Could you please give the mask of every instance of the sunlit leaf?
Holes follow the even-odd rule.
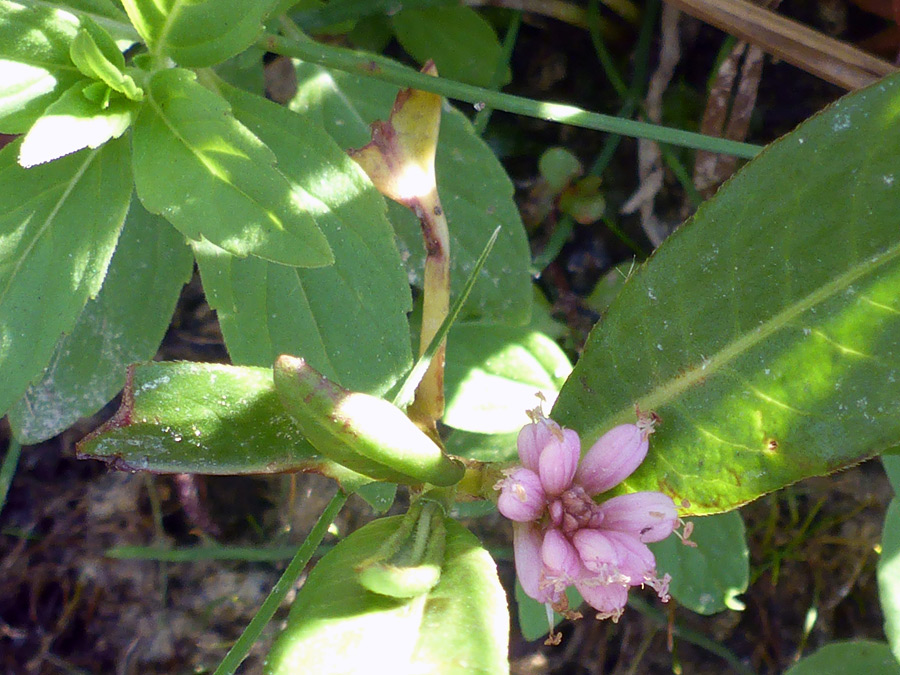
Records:
[[[207,295],[218,316],[232,360],[241,365],[270,365],[280,353],[302,356],[316,369],[348,389],[382,395],[412,364],[407,316],[411,303],[408,281],[390,227],[384,215],[384,202],[358,168],[334,143],[328,135],[304,118],[264,99],[229,88],[222,90],[238,119],[270,147],[278,158],[278,164],[307,210],[314,213],[335,254],[335,265],[314,269],[290,268],[253,259],[240,260],[205,242],[195,246]]]
[[[438,192],[449,222],[450,234],[452,293],[458,295],[483,247],[497,226],[501,227],[499,238],[463,312],[463,318],[521,325],[528,321],[531,306],[530,253],[523,225],[512,197],[513,186],[493,152],[473,131],[469,123],[459,111],[444,105],[436,162]],[[398,88],[370,79],[326,70],[317,66],[297,62],[299,86],[297,96],[288,104],[292,109],[317,118],[343,149],[358,148],[370,141],[369,123],[385,117],[393,105]],[[421,287],[425,253],[419,221],[406,208],[392,202],[388,206],[390,220],[396,230],[411,279]]]
[[[453,520],[446,519],[447,534],[445,558],[440,581],[428,594],[410,599],[392,598],[365,590],[356,579],[355,570],[361,562],[375,554],[384,540],[399,526],[400,516],[375,521],[354,532],[319,561],[295,600],[285,629],[266,660],[267,675],[328,674],[368,672],[374,664],[390,673],[492,674],[508,672],[507,655],[508,620],[505,595],[497,577],[494,563],[473,535]]]
[[[248,48],[262,32],[262,23],[276,0],[194,0],[190,3],[179,0],[123,0],[123,4],[135,27],[146,42],[152,54],[171,57],[178,64],[191,67],[211,66],[224,61]]]
[[[286,265],[319,266],[330,264],[333,260],[327,241],[310,214],[305,211],[287,180],[274,168],[275,156],[262,142],[232,116],[225,100],[199,84],[193,73],[178,68],[156,72],[150,82],[148,96],[134,129],[134,172],[138,193],[147,210],[162,215],[192,240],[206,238],[237,256],[253,255]]]
[[[516,327],[460,324],[450,331],[445,380],[447,395],[446,413],[443,421],[451,427],[482,433],[505,433],[516,432],[529,421],[526,411],[534,409],[540,402],[537,396],[539,392],[550,406],[571,370],[571,364],[565,354],[553,340],[530,327]]]
[[[133,190],[129,164],[131,147],[125,138],[106,144],[98,150],[86,150],[48,164],[25,170],[16,163],[20,142],[15,142],[0,151],[0,267],[0,383],[0,412],[5,412],[47,365],[61,334],[72,329],[86,302],[99,292],[123,224]]]
[[[82,80],[71,87],[56,101],[52,103],[30,129],[24,138],[19,153],[19,164],[27,168],[53,160],[85,148],[95,148],[112,139],[120,137],[132,123],[137,114],[138,106],[132,101],[120,98],[112,100],[107,107],[89,100],[83,94],[86,81]]]
[[[121,235],[100,292],[96,298],[87,303],[71,332],[59,339],[49,365],[40,380],[30,385],[24,395],[9,411],[10,423],[17,438],[23,443],[36,443],[56,435],[74,423],[77,419],[94,413],[111,400],[124,385],[127,364],[151,359],[155,355],[169,322],[182,285],[189,280],[192,269],[192,258],[182,236],[165,221],[146,212],[134,196]]]
[[[82,76],[69,58],[69,46],[78,32],[78,19],[68,11],[34,3],[24,4],[7,0],[0,0],[0,133],[23,133],[58,96]]]
[[[244,474],[276,473],[290,471],[314,471],[336,478],[351,489],[370,480],[319,457],[287,415],[274,389],[271,369],[229,366],[220,364],[179,362],[151,362],[130,368],[121,405],[114,417],[78,445],[79,457],[107,460],[116,469],[159,473]]]
[[[613,425],[634,420],[635,406],[657,412],[664,421],[652,439],[648,459],[624,485],[624,490],[660,490],[690,504],[685,512],[701,514],[727,510],[804,477],[828,473],[892,447],[900,440],[900,402],[896,384],[900,374],[900,230],[896,224],[900,197],[900,171],[896,151],[900,144],[900,77],[894,76],[846,97],[766,149],[718,192],[629,279],[591,336],[553,411],[554,419],[581,432],[585,448]]]

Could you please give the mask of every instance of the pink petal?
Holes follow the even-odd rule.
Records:
[[[613,543],[602,533],[594,529],[583,528],[577,531],[572,537],[572,541],[585,567],[591,572],[605,574],[613,574],[618,567],[619,557]]]
[[[539,473],[544,490],[549,496],[557,496],[570,487],[577,468],[580,455],[580,439],[575,431],[568,429],[563,429],[563,439],[554,436],[548,442],[540,456],[539,463]]]
[[[513,527],[514,537],[514,553],[517,578],[526,594],[541,603],[551,602],[552,589],[545,587],[541,587],[543,563],[541,556],[541,547],[543,538],[539,527],[531,523],[514,523]]]
[[[676,528],[678,521],[677,510],[671,498],[661,492],[639,492],[615,497],[599,505],[603,516],[603,528],[632,534],[638,537],[641,542],[655,542],[666,538]]]
[[[508,519],[519,522],[535,521],[542,513],[546,505],[546,499],[540,478],[537,474],[526,468],[518,468],[511,473],[499,484],[502,490],[498,502],[498,510]]]
[[[628,577],[630,586],[641,585],[649,578],[653,578],[656,571],[655,557],[648,547],[644,544],[633,534],[613,531],[607,531],[607,536],[618,556],[619,562],[618,569],[622,575]]]
[[[538,418],[535,422],[528,424],[521,429],[517,438],[517,447],[522,466],[536,472],[538,471],[540,454],[551,438],[560,434],[560,429],[558,424],[547,418]]]
[[[621,616],[627,601],[628,588],[620,584],[610,584],[599,582],[596,578],[587,577],[575,582],[575,586],[586,602],[599,611],[597,619],[611,618],[615,621]]]
[[[645,458],[648,450],[648,432],[633,424],[624,424],[607,431],[588,451],[582,461],[575,478],[575,482],[583,487],[588,494],[595,495],[610,489],[630,476]]]

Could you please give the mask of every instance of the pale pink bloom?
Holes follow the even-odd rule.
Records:
[[[509,470],[496,487],[501,491],[497,507],[503,515],[514,521],[514,546],[517,575],[525,592],[534,599],[565,613],[567,609],[565,589],[573,584],[588,603],[598,611],[598,618],[618,619],[625,606],[629,587],[648,584],[667,602],[669,576],[658,577],[654,556],[645,543],[659,541],[671,534],[680,522],[672,498],[658,492],[639,492],[620,496],[598,503],[593,498],[624,481],[644,460],[655,418],[641,418],[637,424],[620,425],[604,434],[581,459],[579,435],[534,412],[532,423],[521,429],[516,446],[523,466]]]

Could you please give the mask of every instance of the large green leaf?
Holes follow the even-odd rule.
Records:
[[[0,0],[0,133],[23,133],[59,95],[82,77],[69,57],[69,46],[78,31],[78,19],[69,12],[47,6]]]
[[[813,654],[802,659],[786,671],[786,675],[900,675],[900,664],[893,657],[889,648],[885,643],[868,640],[857,640],[829,643]]]
[[[94,21],[105,29],[118,41],[132,43],[138,39],[138,35],[118,0],[42,0],[39,4],[45,6],[52,6],[67,11],[79,18],[87,18]]]
[[[746,591],[749,583],[749,557],[743,520],[737,511],[692,520],[694,527],[691,537],[697,547],[690,547],[674,536],[649,545],[655,555],[660,575],[668,572],[672,578],[670,588],[672,596],[681,604],[698,613],[707,615],[723,611],[727,608],[744,609],[737,596]]]
[[[110,421],[78,444],[79,457],[101,459],[118,469],[159,473],[195,473],[219,475],[275,473],[293,471],[315,471],[338,479],[351,489],[371,481],[319,457],[302,436],[285,411],[274,388],[271,369],[185,362],[151,362],[130,367],[120,408]]]
[[[262,32],[262,22],[276,0],[123,0],[124,6],[133,23],[155,57],[168,56],[181,66],[198,67],[215,65],[243,51],[251,45]]]
[[[376,394],[384,394],[411,365],[410,337],[406,314],[412,308],[408,282],[389,224],[384,215],[384,202],[360,169],[323,130],[297,114],[264,99],[226,86],[222,90],[236,117],[273,150],[279,165],[306,210],[314,213],[335,254],[335,265],[316,269],[290,268],[256,259],[238,259],[205,242],[195,246],[207,296],[218,315],[233,362],[248,365],[271,365],[279,354],[296,354],[329,378],[350,389]]]
[[[572,368],[565,354],[553,340],[530,326],[516,327],[475,324],[460,324],[451,329],[448,340],[445,382],[447,403],[443,421],[450,426],[468,431],[484,433],[514,433],[530,421],[525,411],[532,410],[540,401],[535,395],[540,392],[550,405]]]
[[[149,211],[163,215],[189,238],[199,240],[202,236],[238,256],[253,255],[288,265],[319,266],[330,264],[333,260],[327,241],[310,214],[306,212],[288,181],[274,168],[275,156],[262,142],[232,116],[227,102],[198,83],[194,74],[181,68],[156,72],[150,81],[148,98],[134,127],[134,174],[139,197]]]
[[[649,458],[625,484],[624,490],[659,490],[691,504],[684,512],[700,514],[727,510],[807,476],[824,474],[883,451],[900,441],[900,295],[900,229],[896,220],[900,202],[900,75],[846,97],[765,150],[712,198],[625,284],[603,321],[593,330],[582,357],[562,391],[552,414],[559,422],[580,431],[586,448],[611,426],[634,419],[635,405],[658,412],[664,422],[652,439]]]
[[[99,292],[123,224],[133,189],[129,167],[130,149],[126,138],[108,143],[98,150],[83,151],[51,163],[25,170],[16,163],[20,142],[14,142],[0,152],[0,321],[0,413],[5,413],[46,366],[62,333],[72,329],[86,302]]]
[[[40,380],[31,385],[9,412],[10,423],[17,438],[23,443],[36,443],[60,433],[80,417],[92,414],[106,404],[124,386],[127,364],[151,359],[156,352],[168,325],[182,285],[189,280],[192,269],[192,258],[182,236],[166,222],[144,210],[137,198],[133,197],[125,224],[102,287],[97,297],[86,304],[71,333],[59,339],[49,365]]]
[[[485,87],[490,86],[493,74],[501,57],[502,49],[493,27],[472,8],[460,5],[443,7],[431,7],[423,9],[404,9],[392,16],[391,20],[396,37],[405,50],[423,65],[429,59],[434,61],[440,74],[447,78]],[[507,67],[501,85],[511,81],[511,73]]]
[[[436,161],[438,191],[449,222],[451,258],[451,284],[454,295],[460,292],[485,243],[497,227],[501,227],[500,235],[463,311],[463,318],[521,325],[528,322],[531,307],[530,254],[524,228],[512,198],[513,186],[497,159],[460,112],[445,104],[443,111]],[[293,110],[317,117],[342,148],[359,148],[370,140],[369,123],[379,119],[388,119],[398,88],[375,80],[326,70],[317,66],[297,62],[299,91],[289,105]],[[425,256],[420,224],[411,212],[398,204],[389,202],[389,219],[395,228],[411,279],[421,287]]]
[[[884,630],[894,656],[900,663],[900,499],[895,497],[890,504],[885,516],[882,538],[882,550],[877,569],[877,575],[882,611],[884,618]]]
[[[377,520],[356,531],[321,559],[296,597],[285,630],[268,656],[266,670],[267,675],[288,675],[311,673],[330,675],[370,672],[373,668],[398,675],[418,673],[465,674],[508,673],[507,654],[508,617],[505,596],[491,558],[472,534],[452,519],[447,519],[446,554],[439,583],[428,594],[407,600],[378,595],[364,589],[355,578],[358,564],[375,555],[384,541],[398,528],[402,516]]]

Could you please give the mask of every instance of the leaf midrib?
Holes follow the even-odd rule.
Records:
[[[636,401],[642,410],[657,409],[671,402],[684,392],[712,376],[765,339],[788,325],[797,317],[811,308],[832,298],[861,278],[894,260],[900,258],[900,240],[885,252],[864,259],[843,273],[789,305],[754,329],[729,343],[712,356],[700,361],[700,365],[682,371],[680,375],[656,387]],[[630,403],[607,418],[611,420],[625,419],[634,416],[634,405]]]
[[[5,286],[0,294],[0,307],[5,302],[7,295],[25,260],[52,224],[64,204],[96,156],[100,151],[100,147],[90,152],[85,160],[69,181],[56,203],[33,238],[19,258]]]

